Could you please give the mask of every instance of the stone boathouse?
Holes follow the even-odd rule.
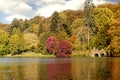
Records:
[[[95,48],[94,48],[91,53],[91,57],[106,57],[107,55],[107,54],[104,49],[99,50]]]

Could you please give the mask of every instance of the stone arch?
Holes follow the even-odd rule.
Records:
[[[100,57],[105,57],[105,55],[106,54],[102,53],[101,52]]]
[[[94,57],[99,57],[99,54],[98,53],[94,53]]]

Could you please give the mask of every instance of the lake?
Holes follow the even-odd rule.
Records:
[[[0,80],[120,80],[120,58],[90,58],[84,57],[86,58],[0,58]]]

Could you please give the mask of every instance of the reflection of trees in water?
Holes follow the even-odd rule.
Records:
[[[41,80],[41,76],[42,76],[45,74],[40,71],[42,70],[47,70],[43,68],[45,68],[45,67],[41,65],[38,65],[41,63],[37,62],[34,63],[34,61],[30,63],[29,61],[26,61],[21,63],[17,62],[12,62],[14,63],[6,66],[2,66],[4,67],[4,71],[3,69],[4,72],[0,73],[0,80]],[[0,69],[1,71],[1,67]],[[46,71],[42,71],[44,72]]]
[[[100,58],[96,60],[95,58],[94,63],[94,74],[93,72],[94,75],[93,76],[94,80],[109,80],[111,75],[111,73],[109,69],[107,58]]]
[[[120,58],[112,58],[109,62],[109,66],[111,73],[111,79],[109,80],[120,80]]]
[[[54,60],[54,63],[50,63],[52,62],[47,59],[46,59],[44,63],[44,60],[39,62],[40,61],[36,61],[30,62],[28,58],[28,62],[26,58],[25,60],[26,61],[19,63],[20,62],[16,62],[12,61],[14,62],[10,65],[4,66],[1,68],[0,66],[0,70],[7,71],[0,74],[0,80],[69,80],[67,79],[72,80],[71,74],[70,70],[71,72],[71,63],[69,58],[67,61],[66,63],[66,60],[60,59],[60,62],[59,59],[51,59]],[[9,70],[11,70],[10,72],[6,72]],[[47,60],[47,64],[46,62]],[[4,77],[1,77],[2,76]]]
[[[9,74],[12,72],[9,66],[0,66],[0,80],[9,80],[7,79],[12,80],[14,78],[10,77],[13,75]],[[5,70],[6,70],[6,71],[5,72]],[[6,72],[7,72],[7,73],[6,74]]]
[[[58,63],[55,63],[47,64],[47,79],[45,80],[72,80],[71,73],[71,62],[67,62],[66,64],[66,62],[62,62],[62,63],[58,61]]]
[[[120,59],[118,58],[111,58],[113,59],[105,58],[70,58],[68,59],[64,59],[66,60],[60,59],[52,59],[53,61],[46,59],[47,63],[43,61],[32,61],[34,62],[26,61],[21,63],[17,62],[19,63],[13,61],[13,63],[11,64],[4,64],[4,67],[1,63],[2,66],[0,66],[0,80],[119,80],[120,78]]]
[[[73,80],[105,80],[109,79],[110,75],[110,72],[108,68],[108,62],[107,64],[106,60],[101,61],[103,60],[100,59],[99,61],[98,58],[94,59],[90,58],[86,59],[88,58],[81,59],[75,58],[72,63],[72,70]]]

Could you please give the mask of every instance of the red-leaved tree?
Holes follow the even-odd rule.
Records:
[[[47,50],[50,54],[55,53],[56,46],[57,42],[57,40],[55,36],[52,36],[48,38],[46,44],[46,46]]]
[[[55,50],[56,52],[56,56],[59,57],[70,57],[70,55],[72,52],[72,46],[69,41],[65,40],[62,40],[59,42],[60,43],[56,45],[56,50]]]
[[[56,37],[54,36],[52,36],[48,38],[46,44],[46,46],[47,50],[50,54],[55,53],[56,56],[59,57],[70,57],[70,55],[72,52],[72,46],[69,41],[65,40],[57,41]]]

